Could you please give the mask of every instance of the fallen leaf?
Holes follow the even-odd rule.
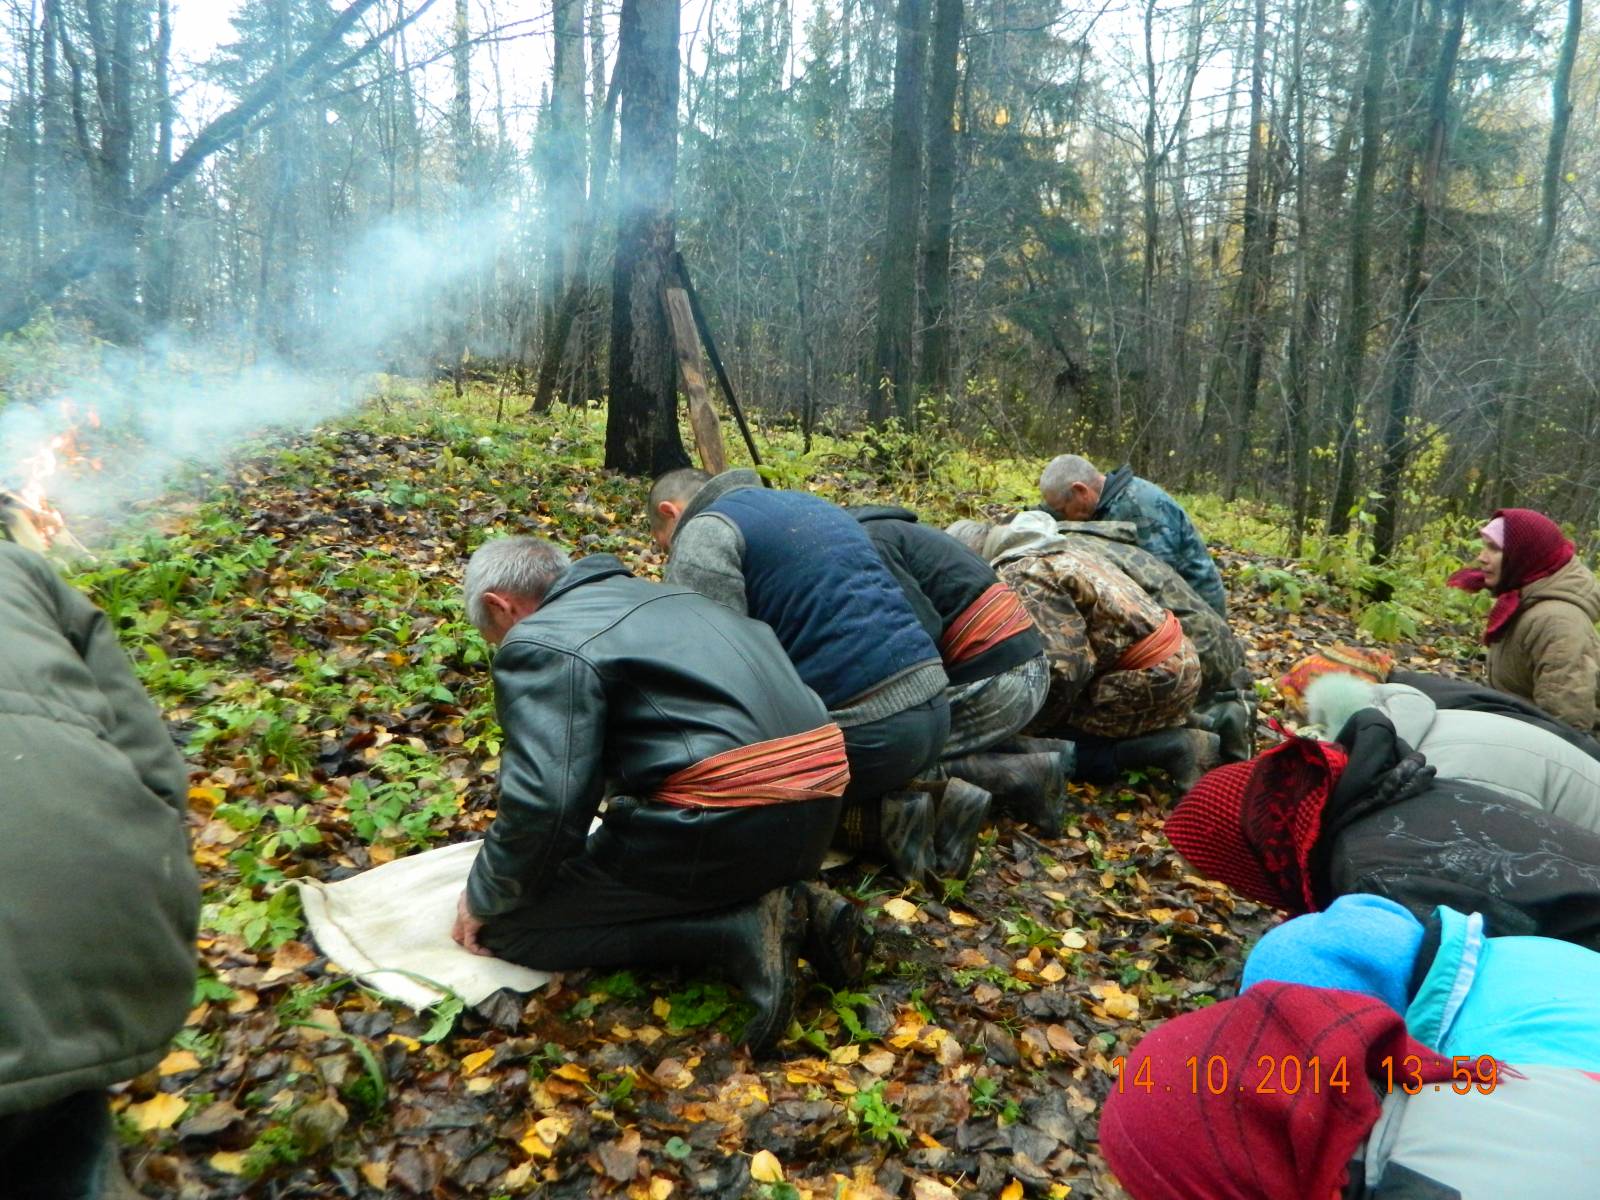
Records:
[[[1082,1053],[1083,1047],[1063,1025],[1053,1024],[1046,1028],[1046,1038],[1051,1048],[1059,1054],[1065,1055]]]
[[[157,1068],[159,1075],[164,1077],[200,1069],[202,1065],[196,1055],[190,1051],[181,1049],[172,1051],[162,1059]]]
[[[514,1192],[524,1190],[528,1185],[531,1179],[533,1171],[533,1163],[528,1160],[508,1170],[502,1177],[501,1185],[505,1190]],[[381,1183],[373,1185],[381,1189]]]
[[[579,1064],[573,1063],[565,1063],[551,1073],[553,1077],[577,1083],[587,1084],[590,1080],[589,1072]]]
[[[208,1159],[208,1165],[213,1169],[226,1174],[235,1175],[240,1174],[244,1170],[247,1156],[244,1152],[234,1151],[220,1151],[211,1155]]]
[[[488,1064],[494,1057],[495,1053],[494,1049],[485,1049],[464,1056],[460,1061],[464,1074],[471,1077]]]
[[[913,1194],[914,1200],[957,1200],[957,1195],[950,1187],[934,1179],[920,1178],[913,1183]]]
[[[951,911],[948,918],[950,924],[955,927],[970,928],[978,925],[979,921],[968,914],[956,911]]]
[[[888,1050],[878,1050],[860,1057],[860,1065],[873,1074],[881,1076],[893,1070],[897,1060],[894,1054]]]
[[[999,1200],[1022,1200],[1024,1193],[1023,1186],[1019,1180],[1012,1178],[1000,1192]]]
[[[650,1181],[648,1192],[649,1200],[667,1200],[673,1193],[675,1186],[674,1181],[668,1178],[660,1176],[653,1176]]]
[[[784,1182],[784,1169],[778,1160],[770,1151],[764,1149],[756,1152],[751,1161],[750,1172],[752,1180],[759,1183],[773,1184]]]
[[[618,1140],[601,1144],[598,1148],[598,1153],[605,1175],[619,1183],[628,1183],[638,1175],[640,1150],[642,1143],[641,1136],[637,1130],[627,1130]]]
[[[884,902],[883,911],[892,918],[903,923],[911,923],[918,918],[920,911],[917,906],[901,897],[896,897]]]
[[[1066,970],[1058,960],[1053,959],[1039,971],[1040,978],[1049,983],[1057,983],[1066,977]]]
[[[159,1093],[146,1102],[129,1105],[125,1114],[138,1131],[150,1132],[168,1129],[175,1125],[189,1105],[182,1097],[172,1093]]]

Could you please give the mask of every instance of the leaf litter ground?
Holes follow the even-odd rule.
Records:
[[[1187,873],[1160,833],[1172,792],[1159,777],[1101,789],[1074,785],[1068,828],[1047,840],[1003,821],[986,835],[972,879],[934,896],[852,865],[830,876],[876,923],[880,949],[870,979],[856,991],[831,992],[809,977],[783,1059],[758,1064],[728,1040],[743,1018],[738,992],[698,973],[571,972],[530,998],[501,993],[470,1012],[451,1002],[417,1013],[367,993],[319,956],[305,935],[288,878],[335,879],[429,846],[479,836],[492,818],[498,747],[484,645],[462,620],[456,593],[465,555],[490,530],[550,535],[583,553],[614,552],[643,574],[661,569],[641,524],[643,484],[600,471],[598,415],[571,411],[507,430],[469,412],[402,405],[377,408],[355,424],[272,445],[223,469],[200,473],[137,518],[150,532],[77,576],[109,613],[192,761],[191,834],[205,889],[201,978],[187,1023],[166,1060],[115,1097],[127,1173],[145,1195],[288,1197],[783,1197],[1122,1196],[1095,1150],[1099,1106],[1116,1079],[1112,1060],[1156,1022],[1234,993],[1242,951],[1273,915]],[[774,448],[776,474],[840,500],[906,502],[934,520],[1003,508],[1005,472],[965,458],[932,483],[881,472],[860,444],[835,443],[809,456]],[[1344,613],[1285,609],[1282,587],[1231,596],[1258,678],[1270,678],[1319,641],[1358,638]],[[1293,568],[1223,551],[1224,575],[1283,579]],[[1422,666],[1440,657],[1427,646],[1401,651]]]

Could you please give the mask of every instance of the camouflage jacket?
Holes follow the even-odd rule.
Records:
[[[1107,475],[1093,520],[1127,522],[1134,525],[1137,545],[1173,568],[1219,616],[1226,617],[1226,596],[1218,570],[1204,542],[1185,511],[1161,487],[1132,474],[1131,468],[1125,465]]]

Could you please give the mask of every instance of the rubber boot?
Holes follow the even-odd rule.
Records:
[[[906,790],[886,793],[880,799],[879,848],[891,870],[908,883],[922,883],[930,878],[935,858],[934,835],[936,816],[933,798],[925,791]]]
[[[1219,736],[1220,743],[1220,757],[1223,762],[1243,762],[1253,757],[1254,712],[1252,706],[1236,695],[1225,694],[1214,699],[1204,710],[1197,711],[1196,715],[1205,718],[1205,727]]]
[[[709,914],[694,914],[647,924],[661,926],[662,954],[678,951],[677,961],[720,965],[756,1011],[739,1038],[757,1058],[768,1055],[789,1027],[794,1012],[797,965],[807,928],[807,903],[802,885],[791,885],[768,892],[755,902]]]
[[[1017,754],[990,751],[942,761],[940,765],[943,774],[975,784],[993,795],[995,810],[1034,827],[1052,838],[1059,833],[1065,816],[1064,784],[1066,773],[1063,754],[1058,751]]]
[[[824,983],[837,990],[858,985],[862,980],[874,946],[875,932],[856,907],[838,893],[818,882],[801,884],[807,907],[807,932],[802,952]]]
[[[1169,775],[1178,789],[1185,792],[1192,788],[1202,775],[1220,762],[1220,740],[1217,734],[1191,728],[1175,728],[1117,742],[1113,752],[1116,766],[1121,770],[1140,768],[1159,768]]]
[[[935,804],[934,855],[933,874],[939,879],[965,879],[971,870],[981,831],[991,811],[992,797],[989,792],[961,778],[949,778],[916,784],[933,796]]]

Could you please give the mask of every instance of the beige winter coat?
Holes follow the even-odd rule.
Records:
[[[1576,557],[1553,575],[1522,587],[1521,602],[1507,633],[1488,647],[1487,678],[1491,687],[1528,699],[1567,724],[1586,732],[1595,731],[1600,713],[1600,638],[1593,623],[1600,618],[1600,587],[1591,571]]]

